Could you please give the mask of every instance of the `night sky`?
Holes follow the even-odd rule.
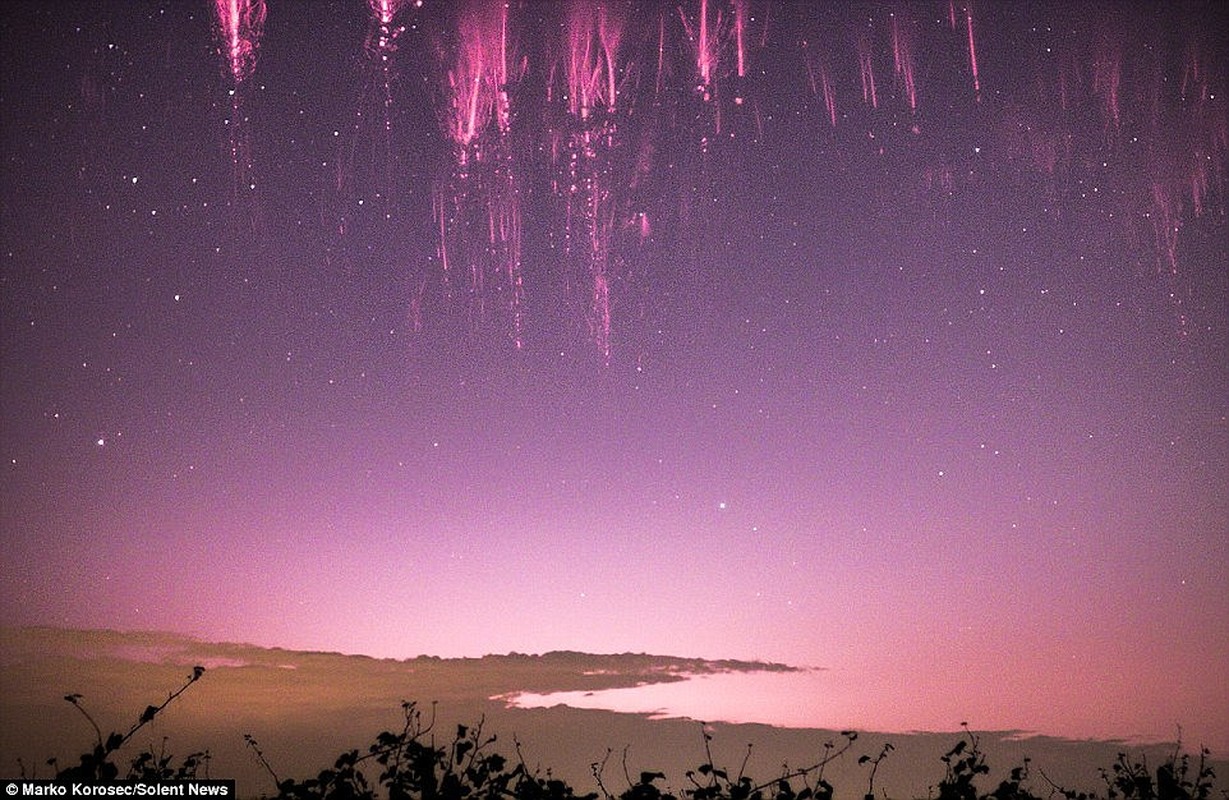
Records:
[[[1229,748],[1229,254],[1226,245],[1226,4],[638,2],[397,3],[386,19],[362,2],[267,2],[230,33],[231,0],[218,2],[4,4],[2,96],[0,624],[181,631],[208,639],[396,657],[562,649],[764,659],[829,668],[899,709],[961,695],[1012,725],[1045,708],[1052,734],[1172,735],[1178,722]]]

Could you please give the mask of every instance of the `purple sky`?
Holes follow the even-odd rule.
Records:
[[[1224,186],[1228,137],[1223,4],[830,4],[707,1],[656,5],[511,3],[504,49],[499,4],[407,3],[382,31],[363,2],[270,3],[247,60],[232,60],[210,3],[21,4],[3,10],[2,373],[0,623],[173,630],[216,639],[393,656],[566,649],[768,659],[830,668],[881,687],[884,703],[903,709],[967,694],[973,709],[1070,709],[1049,724],[1108,735],[1167,734],[1181,721],[1229,747],[1229,317]]]

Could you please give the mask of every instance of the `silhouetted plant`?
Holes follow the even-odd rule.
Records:
[[[1011,771],[1008,779],[1002,781],[996,789],[987,796],[991,800],[1036,800],[1036,797],[1023,785],[1028,781],[1030,758],[1025,758],[1020,766],[1014,767]]]
[[[765,800],[767,792],[771,790],[773,800],[812,800],[816,797],[830,799],[833,789],[823,778],[824,767],[845,754],[857,738],[857,732],[843,730],[844,743],[838,747],[831,741],[825,744],[824,756],[812,766],[792,770],[785,768],[781,777],[760,784],[744,773],[751,754],[750,744],[738,774],[732,779],[728,771],[715,767],[710,744],[712,737],[702,726],[702,732],[706,761],[695,770],[685,774],[693,786],[683,792],[691,800]],[[801,787],[797,790],[792,783],[801,779]],[[696,779],[697,771],[704,780]],[[811,783],[813,777],[816,785]]]
[[[961,727],[965,730],[965,737],[958,741],[954,747],[941,757],[946,773],[939,785],[939,800],[977,800],[978,796],[974,782],[977,776],[988,773],[989,769],[985,762],[984,755],[980,749],[978,737],[970,731],[967,723],[962,723]]]
[[[875,796],[874,789],[874,782],[877,771],[880,764],[894,748],[889,742],[885,744],[879,755],[873,758],[867,754],[860,757],[858,763],[861,764],[871,763],[871,769],[869,775],[867,792],[865,796],[865,800],[874,800]]]
[[[75,693],[63,697],[83,715],[95,732],[96,743],[93,749],[81,755],[79,764],[56,772],[57,779],[110,781],[119,779],[119,769],[111,760],[114,753],[130,741],[136,733],[144,727],[202,676],[205,670],[203,666],[195,666],[186,683],[168,695],[167,699],[157,706],[149,704],[126,733],[113,732],[104,739],[101,729],[82,704],[83,695]],[[165,754],[165,739],[162,752],[156,755],[150,750],[139,753],[131,762],[125,778],[153,780],[196,777],[199,769],[208,765],[209,759],[208,751],[190,754],[177,768],[171,765],[171,756]],[[55,769],[58,765],[54,758],[47,761]]]
[[[602,781],[611,752],[590,767],[601,793],[578,794],[567,782],[530,770],[515,739],[515,763],[493,750],[498,738],[485,732],[483,720],[475,726],[458,725],[446,746],[436,745],[434,716],[427,722],[415,702],[402,702],[404,722],[399,732],[382,731],[363,754],[358,749],[341,753],[331,767],[306,780],[280,779],[253,736],[245,735],[247,745],[272,778],[278,800],[580,800],[616,800]],[[783,767],[780,777],[760,783],[745,773],[753,748],[749,745],[736,774],[717,766],[711,750],[712,734],[700,724],[705,762],[684,774],[689,784],[676,795],[663,786],[667,775],[658,771],[641,771],[633,782],[623,752],[623,772],[628,786],[616,799],[622,800],[833,800],[834,788],[824,777],[826,766],[844,755],[858,738],[855,731],[842,731],[840,744],[828,740],[817,763],[801,769]],[[1154,771],[1149,769],[1146,758],[1132,759],[1122,752],[1110,768],[1099,770],[1107,791],[1104,796],[1064,789],[1039,772],[1050,787],[1049,795],[1071,800],[1211,800],[1215,788],[1209,750],[1201,747],[1197,761],[1182,751],[1180,738],[1174,749]],[[977,735],[963,722],[964,735],[940,758],[946,769],[935,800],[1041,800],[1028,787],[1030,761],[1026,758],[990,793],[979,795],[975,781],[990,772]],[[56,771],[59,779],[106,781],[119,779],[119,769],[112,760],[117,751],[203,675],[204,668],[197,666],[187,681],[159,705],[148,705],[128,731],[105,736],[76,693],[64,697],[83,715],[95,732],[96,745],[81,756],[79,765]],[[192,753],[176,765],[163,740],[158,753],[149,748],[132,757],[125,778],[152,781],[208,777],[209,751]],[[875,800],[875,781],[879,767],[894,747],[886,743],[877,756],[863,755],[857,763],[870,766],[865,800]]]
[[[1109,770],[1102,768],[1100,773],[1107,787],[1107,800],[1209,800],[1213,789],[1215,774],[1207,759],[1210,754],[1207,748],[1201,748],[1197,766],[1192,766],[1189,754],[1181,752],[1180,739],[1173,753],[1150,774],[1145,756],[1133,761],[1124,753],[1119,753],[1116,761]]]
[[[163,737],[161,751],[157,755],[148,749],[139,753],[132,759],[127,778],[150,781],[182,780],[208,776],[208,766],[212,756],[208,750],[191,753],[177,766],[173,765],[171,755],[166,752],[167,737]]]
[[[286,800],[373,800],[377,787],[384,787],[389,800],[498,800],[503,797],[523,800],[597,800],[596,793],[578,796],[567,783],[532,774],[522,759],[510,769],[507,758],[490,750],[497,737],[484,735],[482,723],[472,728],[459,724],[450,744],[439,748],[430,734],[434,723],[424,723],[416,703],[404,702],[404,724],[400,732],[382,731],[364,755],[353,749],[340,755],[332,767],[305,781],[279,780],[250,734],[245,739],[275,780],[279,798]],[[362,768],[369,763],[379,769],[375,783],[368,779]]]

